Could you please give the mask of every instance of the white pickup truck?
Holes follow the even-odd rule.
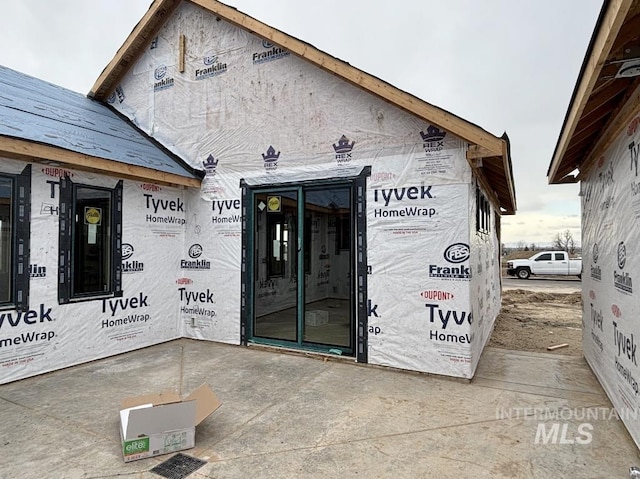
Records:
[[[527,279],[532,275],[562,275],[566,276],[573,275],[581,277],[582,269],[582,263],[581,258],[570,259],[568,253],[564,251],[544,251],[536,254],[527,259],[515,259],[507,262],[507,275],[516,276],[521,279]]]

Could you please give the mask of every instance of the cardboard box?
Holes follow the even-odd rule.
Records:
[[[308,326],[321,326],[329,323],[328,311],[320,310],[313,310],[305,312],[305,324]]]
[[[204,384],[183,399],[176,393],[172,391],[130,398],[123,400],[120,415],[120,429],[122,442],[124,462],[132,461],[191,448],[195,447],[195,427],[216,410],[222,404],[208,385]]]

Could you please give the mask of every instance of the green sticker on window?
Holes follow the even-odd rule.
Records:
[[[127,441],[124,442],[124,455],[126,456],[150,451],[149,450],[149,437],[145,437],[143,438],[139,438]]]

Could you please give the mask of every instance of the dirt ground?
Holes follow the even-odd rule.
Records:
[[[516,350],[582,356],[582,321],[582,299],[580,293],[546,293],[515,289],[503,291],[502,309],[496,321],[493,333],[488,346]],[[548,347],[568,343],[568,346],[551,351],[547,350]]]

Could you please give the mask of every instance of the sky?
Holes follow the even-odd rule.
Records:
[[[510,139],[518,213],[502,218],[502,243],[550,244],[556,234],[569,230],[576,241],[580,242],[579,185],[548,185],[546,175],[587,47],[603,0],[394,0],[325,0],[318,2],[298,0],[227,0],[227,4],[426,101],[480,126],[498,137],[506,131]],[[78,92],[86,94],[151,4],[151,0],[3,0],[0,21],[0,64]]]

